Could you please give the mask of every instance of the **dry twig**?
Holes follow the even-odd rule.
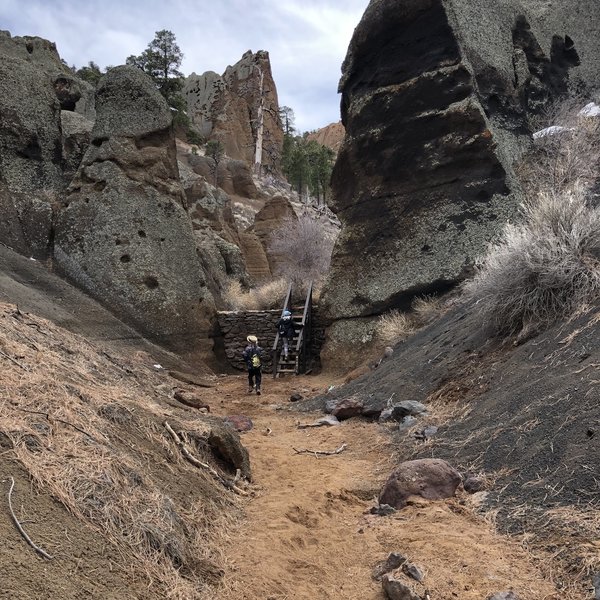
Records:
[[[19,532],[31,547],[39,554],[43,557],[50,560],[54,558],[46,552],[41,548],[35,544],[24,530],[21,524],[18,520],[13,510],[11,498],[13,489],[15,484],[14,478],[11,475],[11,485],[8,494],[8,504],[10,513],[14,523],[17,528]]]
[[[22,369],[29,372],[29,368],[28,368],[20,363],[20,362],[13,358],[9,355],[1,350],[0,349],[0,354],[15,364]]]
[[[192,455],[181,438],[172,428],[166,420],[164,426],[176,444],[180,449],[185,458],[192,464],[197,467],[207,470],[211,475],[225,487],[240,495],[247,496],[247,492],[237,487],[235,480],[233,482],[222,476],[212,467],[208,464],[201,461]]]
[[[333,451],[312,450],[308,449],[300,449],[292,448],[298,454],[302,454],[304,453],[309,454],[313,454],[317,458],[320,456],[327,456],[340,454],[342,452],[347,448],[347,444],[343,443],[340,447]]]

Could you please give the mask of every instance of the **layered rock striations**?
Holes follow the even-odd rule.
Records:
[[[91,135],[91,141],[56,219],[54,252],[56,265],[73,281],[151,338],[183,352],[207,349],[214,306],[201,266],[179,173],[169,107],[148,76],[133,67],[116,67],[100,80],[96,95],[96,119]]]
[[[188,112],[194,127],[204,138],[222,141],[227,156],[246,162],[262,173],[279,173],[283,141],[283,132],[279,117],[279,109],[276,86],[273,80],[268,52],[262,51],[254,53],[248,50],[235,65],[228,67],[223,75],[208,71],[202,75],[192,73],[186,80],[183,92],[187,100]]]
[[[344,65],[340,88],[342,95],[342,120],[347,132],[333,173],[333,206],[344,227],[333,254],[332,270],[323,298],[329,319],[337,321],[330,335],[330,347],[339,352],[339,343],[365,340],[366,320],[391,308],[406,308],[415,295],[445,291],[461,280],[507,219],[514,218],[521,193],[512,168],[530,142],[530,117],[544,109],[548,102],[576,89],[597,86],[599,79],[600,36],[592,35],[593,23],[600,22],[600,5],[590,0],[574,6],[569,2],[542,3],[532,0],[508,0],[492,3],[482,0],[372,0],[353,36]]]

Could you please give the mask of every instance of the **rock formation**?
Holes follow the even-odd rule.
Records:
[[[194,127],[205,139],[215,139],[221,141],[228,156],[254,166],[257,173],[279,173],[279,166],[283,144],[283,133],[279,117],[279,110],[276,87],[272,77],[268,52],[262,51],[255,53],[249,51],[233,66],[229,66],[221,77],[212,71],[199,76],[193,72],[187,79],[183,91],[187,99],[188,111]]]
[[[343,335],[330,336],[330,346],[339,355],[344,344],[364,338],[364,320],[390,309],[407,307],[414,295],[442,292],[457,284],[507,219],[513,218],[521,194],[512,167],[530,143],[530,115],[539,113],[548,102],[574,89],[599,85],[600,38],[592,31],[600,16],[600,4],[589,0],[579,4],[576,11],[567,0],[551,3],[511,0],[491,4],[482,0],[372,0],[355,32],[344,64],[340,88],[342,95],[342,120],[347,134],[333,174],[333,206],[344,226],[333,256],[332,270],[323,298],[329,319],[346,321],[347,327],[336,327]]]
[[[91,141],[56,220],[54,255],[59,269],[77,284],[150,337],[180,351],[193,353],[203,344],[207,346],[214,306],[201,268],[190,219],[185,208],[185,195],[180,182],[169,107],[148,76],[133,67],[116,67],[103,77],[96,91],[96,119],[91,135]]]
[[[22,254],[43,257],[48,255],[51,235],[52,205],[64,188],[61,125],[61,109],[73,111],[84,92],[81,84],[61,61],[54,44],[37,37],[13,37],[3,30],[0,34],[0,207],[3,217],[0,227],[0,240]]]
[[[311,132],[307,135],[307,140],[311,141],[315,141],[320,144],[329,148],[338,154],[343,142],[345,131],[343,124],[340,122],[332,123],[315,131]]]
[[[269,264],[270,273],[277,274],[281,258],[273,253],[269,252],[269,248],[273,234],[287,221],[297,221],[297,216],[289,200],[280,195],[276,195],[266,201],[264,207],[256,214],[254,223],[247,233],[256,235],[260,242]]]

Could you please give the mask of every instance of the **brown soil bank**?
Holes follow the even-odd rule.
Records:
[[[352,396],[363,401],[366,411],[375,416],[389,403],[414,400],[427,404],[431,415],[417,421],[413,428],[396,433],[404,458],[429,457],[446,459],[461,471],[484,475],[489,481],[483,509],[494,516],[501,531],[518,534],[532,547],[547,549],[554,553],[557,583],[578,598],[586,597],[590,588],[590,576],[600,569],[600,559],[595,542],[600,532],[598,474],[600,454],[600,310],[597,305],[517,345],[511,340],[501,343],[490,338],[474,315],[472,306],[460,306],[452,309],[437,322],[396,347],[393,356],[365,376],[308,404],[307,408],[324,408],[325,402]],[[439,426],[439,431],[424,443],[413,435],[429,424]]]

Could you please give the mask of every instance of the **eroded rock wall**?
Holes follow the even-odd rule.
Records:
[[[574,90],[598,85],[599,36],[592,33],[600,21],[600,5],[592,1],[578,3],[576,8],[568,1],[544,3],[533,0],[506,0],[493,3],[482,0],[372,0],[353,36],[344,65],[340,88],[342,95],[342,120],[347,133],[333,173],[333,207],[344,226],[334,252],[331,274],[322,300],[330,321],[369,319],[392,308],[407,308],[415,295],[447,291],[461,280],[507,220],[515,217],[521,192],[512,167],[530,143],[530,118],[550,101]],[[352,330],[364,338],[363,324],[356,321],[356,327],[343,327],[345,340],[330,340],[336,352],[324,353],[324,360],[334,366],[341,345],[357,343]]]
[[[179,176],[170,110],[148,76],[133,67],[117,67],[109,71],[99,84],[96,95],[97,114],[89,146],[58,215],[55,230],[55,259],[59,269],[78,285],[151,338],[184,353],[208,352],[209,338],[213,326],[214,304],[201,267],[190,218],[185,207],[185,195]]]
[[[272,173],[279,174],[281,155],[283,144],[283,132],[279,117],[279,108],[276,88],[272,75],[268,52],[260,51],[253,53],[249,51],[234,65],[228,67],[222,76],[210,71],[200,75],[193,73],[187,78],[183,91],[187,99],[188,111],[193,125],[204,138],[221,140],[228,156],[245,162],[254,166],[261,114],[263,123],[261,161],[263,174]]]

